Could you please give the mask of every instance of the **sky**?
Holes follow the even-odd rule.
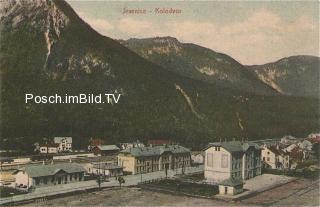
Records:
[[[215,51],[227,54],[243,64],[249,65],[273,62],[284,57],[295,55],[310,55],[319,56],[319,3],[315,1],[226,1],[148,1],[113,1],[67,0],[80,17],[103,35],[116,39],[142,38],[172,36],[185,43],[194,43],[211,49]],[[158,8],[177,9],[182,12],[178,14],[159,14],[154,11]],[[124,9],[146,10],[146,14],[123,14]]]

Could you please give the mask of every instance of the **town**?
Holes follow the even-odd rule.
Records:
[[[189,149],[168,139],[151,139],[146,142],[142,142],[137,139],[124,143],[108,143],[100,138],[91,138],[88,142],[87,149],[73,149],[74,137],[55,137],[43,139],[43,143],[34,144],[35,154],[15,157],[1,156],[0,186],[1,192],[0,204],[22,204],[42,201],[46,202],[52,198],[67,196],[75,192],[93,192],[105,189],[115,189],[127,187],[137,187],[144,192],[158,192],[203,198],[218,199],[227,202],[234,201],[245,202],[255,197],[259,194],[267,193],[279,187],[295,182],[299,179],[309,180],[302,189],[317,188],[320,170],[319,165],[319,152],[320,134],[313,133],[304,138],[298,138],[291,136],[285,136],[281,138],[249,141],[243,139],[221,140],[217,142],[209,143],[201,150]]]

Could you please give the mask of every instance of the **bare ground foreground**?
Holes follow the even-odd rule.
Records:
[[[139,188],[132,188],[124,187],[121,189],[118,188],[106,189],[97,192],[85,193],[42,201],[38,200],[32,203],[24,204],[24,206],[200,206],[246,206],[250,205],[255,206],[319,206],[319,182],[314,182],[307,180],[299,179],[268,191],[264,192],[240,202],[230,202],[218,200],[206,199],[160,193],[140,190]]]

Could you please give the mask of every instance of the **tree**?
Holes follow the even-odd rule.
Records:
[[[125,182],[125,179],[124,178],[120,176],[119,178],[118,176],[118,180],[120,188],[121,188],[122,184],[126,183]]]

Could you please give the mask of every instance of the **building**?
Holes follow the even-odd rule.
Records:
[[[118,156],[118,165],[123,166],[123,170],[127,172],[131,172],[133,174],[138,174],[151,172],[158,171],[175,169],[180,168],[185,169],[185,167],[189,167],[191,163],[191,154],[190,150],[184,147],[177,145],[168,145],[170,146],[165,145],[165,146],[146,147],[138,148],[131,148],[124,150],[122,150]]]
[[[261,150],[259,146],[253,143],[247,142],[231,141],[233,142],[222,142],[212,143],[206,148],[205,153],[205,169],[204,174],[207,181],[213,183],[217,184],[230,179],[233,180],[240,181],[244,179],[249,179],[256,176],[261,175]]]
[[[92,153],[93,151],[95,155],[102,155],[106,156],[107,155],[113,155],[117,154],[120,150],[120,148],[115,145],[99,145],[97,146],[92,148]]]
[[[306,140],[304,140],[300,142],[299,141],[298,146],[302,149],[308,151],[312,151],[312,146],[313,146],[311,142],[312,141]]]
[[[54,137],[54,143],[59,145],[58,150],[58,152],[72,152],[72,137]]]
[[[15,184],[16,188],[22,188],[27,189],[31,187],[41,187],[53,185],[57,185],[78,182],[84,180],[84,175],[85,169],[81,165],[74,163],[62,163],[58,164],[38,165],[29,165],[22,168],[18,170],[15,174]]]
[[[58,153],[59,149],[59,144],[42,144],[44,145],[40,145],[40,154],[54,154]]]
[[[117,165],[112,162],[91,162],[93,163],[88,163],[84,165],[87,174],[92,175],[98,175],[110,177],[114,177],[123,175],[123,167]]]
[[[225,180],[224,180],[219,183],[219,194],[226,195],[235,195],[240,193],[243,192],[243,183],[242,179],[236,179],[230,178]]]
[[[284,144],[290,144],[298,142],[298,139],[292,136],[286,136],[282,137],[280,142]]]
[[[137,147],[145,147],[145,145],[141,142],[138,140],[135,142],[121,143],[120,142],[120,147],[122,150],[125,149]]]
[[[204,152],[192,152],[191,155],[192,163],[195,164],[199,164],[197,165],[201,164],[204,164],[204,158],[205,160]]]
[[[92,151],[93,148],[100,145],[104,145],[104,140],[97,138],[90,138],[88,148],[89,151]]]
[[[264,146],[262,150],[262,158],[263,164],[265,168],[278,169],[286,169],[290,168],[290,160],[289,153],[282,150],[278,145],[274,146]]]

